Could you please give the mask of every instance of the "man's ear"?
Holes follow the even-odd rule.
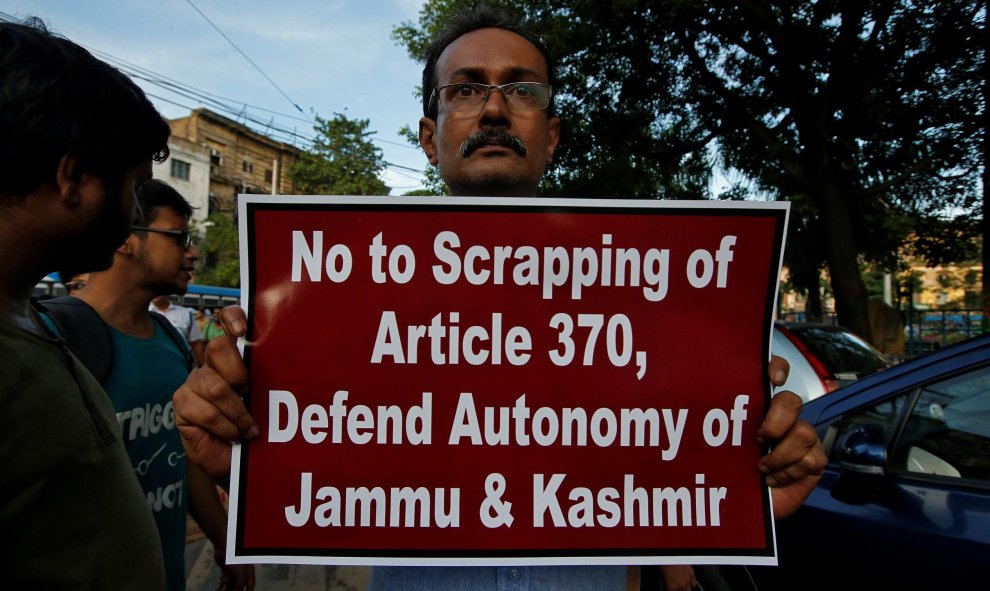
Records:
[[[137,247],[137,242],[140,239],[132,232],[121,246],[117,249],[116,253],[123,255],[130,255],[134,252]]]
[[[74,154],[69,153],[62,156],[56,170],[56,183],[61,201],[66,205],[73,208],[78,207],[86,196],[95,190],[97,195],[102,195],[103,191],[102,181],[92,174],[80,171],[80,165],[78,157]]]
[[[557,117],[551,117],[548,122],[548,134],[547,143],[546,162],[548,163],[552,162],[553,155],[559,142],[560,124],[560,119]]]
[[[438,161],[438,150],[436,146],[436,140],[437,122],[433,119],[422,117],[419,123],[419,142],[431,165],[437,165]]]

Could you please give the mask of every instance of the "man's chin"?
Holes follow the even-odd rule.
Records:
[[[478,171],[462,185],[463,189],[459,192],[464,195],[483,196],[521,196],[528,197],[535,196],[536,188],[538,184],[527,178],[521,177],[516,170],[509,171],[497,170]]]

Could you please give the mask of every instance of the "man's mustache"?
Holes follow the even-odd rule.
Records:
[[[510,134],[505,130],[501,128],[491,128],[487,129],[483,129],[473,134],[463,141],[460,148],[460,155],[465,158],[479,148],[489,145],[499,145],[508,147],[516,152],[521,156],[526,156],[528,152],[526,145],[522,140]]]

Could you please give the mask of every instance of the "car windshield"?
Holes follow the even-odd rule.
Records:
[[[847,375],[861,377],[886,367],[890,364],[883,355],[865,341],[854,334],[838,327],[820,326],[792,326],[788,329],[797,334],[813,355],[819,359],[834,376],[841,377]]]

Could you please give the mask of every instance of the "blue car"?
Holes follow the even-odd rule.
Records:
[[[777,523],[780,566],[749,568],[760,590],[787,589],[990,589],[990,335],[957,344],[869,376],[806,404],[803,417],[815,426],[830,458],[824,476],[804,506],[794,515]]]

